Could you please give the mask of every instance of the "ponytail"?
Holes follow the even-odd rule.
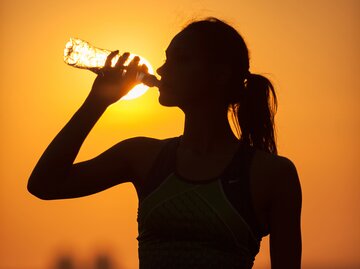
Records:
[[[251,74],[246,70],[249,70],[249,53],[245,42],[241,35],[233,27],[215,17],[210,17],[203,20],[191,22],[182,31],[190,31],[196,34],[198,42],[202,44],[202,52],[210,58],[213,62],[218,63],[226,64],[232,67],[233,74],[230,79],[226,88],[228,90],[224,95],[224,101],[228,110],[232,110],[232,117],[241,142],[273,154],[277,155],[277,148],[276,144],[274,118],[277,108],[277,100],[273,85],[266,77],[256,74]],[[272,93],[273,104],[270,104],[270,93]],[[243,82],[239,87],[239,81]],[[241,130],[241,137],[240,134],[239,125]]]
[[[277,108],[277,100],[274,88],[271,82],[265,77],[261,75],[248,73],[245,82],[245,84],[238,102],[230,104],[230,107],[232,111],[232,118],[237,120],[236,129],[239,136],[239,129],[238,125],[240,126],[241,132],[240,140],[246,144],[273,154],[277,155],[276,139],[274,118]],[[272,94],[273,104],[270,103],[270,91]]]

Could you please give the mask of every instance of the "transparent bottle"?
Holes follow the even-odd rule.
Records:
[[[110,50],[102,49],[93,46],[89,43],[85,41],[78,38],[70,38],[70,40],[66,43],[64,51],[64,62],[71,66],[83,69],[87,69],[92,71],[96,73],[96,71],[101,69],[105,64],[106,58],[111,52]],[[137,75],[137,80],[142,83],[149,87],[158,86],[160,81],[153,75],[153,70],[149,62],[142,57],[138,55],[130,54],[130,55],[124,64],[124,72],[126,72],[126,67],[136,55],[140,58],[139,64],[145,64],[148,68],[148,73],[140,72]],[[121,55],[120,53],[113,57],[111,62],[111,66],[114,66]]]

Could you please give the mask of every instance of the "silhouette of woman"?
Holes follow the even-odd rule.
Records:
[[[28,191],[40,199],[48,200],[74,198],[93,194],[124,182],[133,182],[139,198],[138,219],[139,260],[141,269],[154,268],[232,268],[243,269],[252,268],[262,237],[270,235],[270,256],[272,269],[299,269],[301,262],[301,233],[300,220],[302,197],[300,184],[296,168],[292,161],[277,154],[274,131],[274,115],[277,105],[275,91],[270,81],[262,75],[250,73],[248,50],[243,39],[235,29],[221,20],[212,17],[190,23],[174,37],[166,51],[166,61],[157,71],[161,78],[159,102],[164,106],[178,106],[185,114],[185,123],[183,135],[160,140],[147,137],[133,137],[120,142],[93,159],[73,164],[82,144],[89,132],[108,106],[120,99],[136,84],[135,75],[139,70],[146,71],[146,67],[140,66],[138,57],[132,61],[127,72],[122,76],[121,69],[129,54],[124,53],[113,68],[109,65],[117,51],[110,54],[102,71],[95,79],[91,91],[82,106],[49,145],[34,169],[28,182]],[[231,130],[227,116],[229,110],[242,130],[239,140]]]

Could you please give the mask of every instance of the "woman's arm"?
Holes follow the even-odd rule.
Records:
[[[128,162],[126,165],[126,157],[131,154],[126,154],[130,147],[128,141],[121,144],[92,160],[80,164],[72,165],[75,159],[83,142],[95,124],[108,106],[117,101],[129,91],[136,83],[136,74],[139,70],[138,59],[134,59],[130,64],[128,70],[124,76],[121,75],[120,68],[130,54],[125,54],[119,58],[117,65],[111,68],[111,60],[118,53],[115,51],[108,56],[105,66],[102,70],[105,76],[98,76],[95,80],[89,95],[84,103],[71,119],[52,141],[47,148],[36,165],[29,179],[27,187],[29,192],[42,199],[53,199],[61,197],[79,195],[80,185],[86,182],[90,174],[94,175],[96,171],[111,173],[109,170],[109,162],[119,151],[124,156],[119,160],[124,160],[120,166],[123,170],[120,175],[126,176],[131,175]],[[100,190],[119,181],[112,179],[110,183],[105,180],[97,181],[92,191]],[[70,189],[76,187],[75,191]]]
[[[288,159],[284,157],[281,157],[277,162],[273,180],[271,213],[270,216],[270,246],[271,268],[274,269],[301,269],[301,264],[302,243],[301,234],[301,217],[302,195],[301,187],[296,168],[294,164]]]

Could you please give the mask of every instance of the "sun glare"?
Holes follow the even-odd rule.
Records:
[[[146,85],[142,83],[137,85],[124,96],[120,99],[123,100],[130,100],[139,97],[145,93],[148,89],[149,87]],[[138,55],[137,55],[140,59],[139,65],[145,64],[148,68],[149,75],[150,74],[154,74],[153,69],[150,63],[144,58]],[[130,54],[129,58],[128,59],[125,63],[126,66],[136,55],[137,54]],[[112,65],[116,63],[117,60],[113,59],[112,64]]]

